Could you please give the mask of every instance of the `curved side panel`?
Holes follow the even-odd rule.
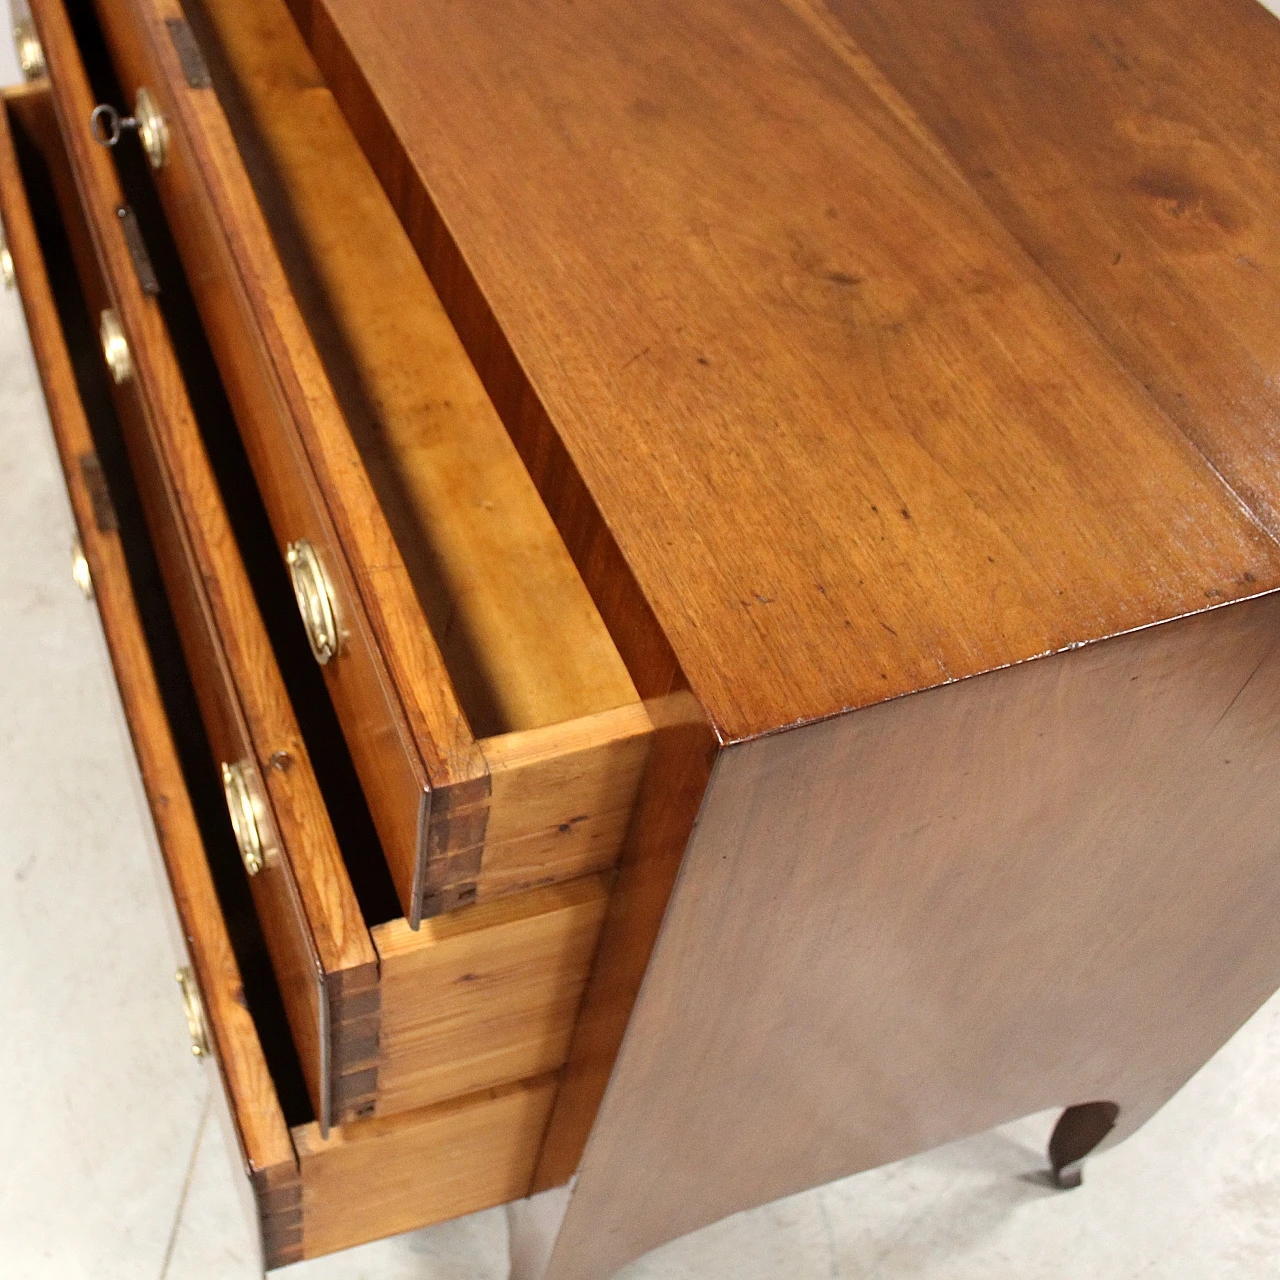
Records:
[[[745,744],[722,752],[584,1160],[547,1280],[601,1280],[649,1249],[734,1212],[904,1157],[1069,1099],[1111,1099],[1120,1109],[1112,1143],[1134,1131],[1185,1082],[1280,984],[1280,596],[1270,595]]]

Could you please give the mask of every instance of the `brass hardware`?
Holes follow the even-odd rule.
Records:
[[[90,568],[80,539],[77,534],[73,539],[72,548],[72,577],[81,590],[86,599],[91,601],[95,598]]]
[[[42,78],[46,73],[46,63],[42,47],[33,21],[28,14],[16,18],[13,29],[15,46],[20,67],[25,81],[29,82]]]
[[[137,131],[144,150],[153,168],[158,169],[164,165],[169,145],[169,132],[167,122],[154,95],[145,87],[140,87],[137,92],[134,116],[122,117],[116,108],[105,103],[95,107],[90,118],[90,132],[94,141],[107,148],[115,147],[125,131]]]
[[[3,286],[6,291],[12,290],[17,282],[12,258],[4,231],[0,227],[0,276],[3,280]]]
[[[338,618],[331,583],[317,552],[313,545],[304,538],[287,546],[286,558],[296,599],[313,655],[321,665],[328,663],[340,650],[340,636]]]
[[[181,990],[186,1018],[191,1041],[191,1050],[194,1057],[201,1058],[208,1056],[210,1047],[203,1005],[192,969],[188,966],[182,966],[176,971],[175,978]]]
[[[265,864],[270,838],[269,820],[259,792],[256,777],[247,761],[221,764],[221,771],[225,797],[235,837],[245,869],[249,876],[257,876]]]
[[[144,87],[139,87],[135,107],[135,116],[138,121],[140,140],[153,168],[158,169],[162,167],[167,155],[169,136],[167,123],[153,95]]]
[[[105,359],[114,381],[118,386],[132,377],[134,370],[129,346],[118,313],[113,309],[108,308],[100,313],[100,338]]]

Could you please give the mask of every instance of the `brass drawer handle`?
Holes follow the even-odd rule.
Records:
[[[12,257],[3,228],[0,228],[0,276],[3,280],[3,286],[6,291],[12,290],[16,283],[16,276]]]
[[[122,384],[131,378],[134,372],[132,358],[128,342],[118,313],[110,308],[100,312],[100,336],[104,357],[116,385]]]
[[[92,601],[94,597],[94,590],[90,568],[80,538],[77,534],[73,539],[72,548],[72,577],[76,584],[80,588],[86,599]]]
[[[168,153],[169,133],[167,122],[153,94],[145,87],[140,87],[137,92],[134,116],[122,117],[116,108],[107,104],[95,106],[90,118],[90,131],[94,141],[107,148],[115,147],[125,131],[136,131],[152,168],[159,169],[164,165]]]
[[[287,546],[286,558],[297,603],[313,655],[321,665],[328,663],[340,650],[340,636],[337,612],[331,582],[314,546],[304,538]]]
[[[42,78],[46,73],[46,64],[43,50],[32,19],[29,15],[24,14],[16,18],[13,30],[15,47],[20,68],[25,80],[29,82]]]
[[[256,876],[264,867],[270,840],[267,814],[259,793],[255,775],[246,761],[221,764],[221,771],[225,797],[236,841],[245,869],[249,876]]]
[[[210,1051],[210,1047],[203,1005],[192,969],[188,966],[182,966],[176,971],[175,978],[180,988],[191,1041],[191,1050],[194,1057],[201,1058],[206,1057]]]

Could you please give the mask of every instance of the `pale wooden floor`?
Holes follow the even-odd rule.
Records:
[[[212,1076],[190,1058],[130,757],[93,607],[83,600],[68,573],[71,524],[15,294],[0,298],[0,883],[0,1162],[0,1276],[5,1280],[235,1280],[248,1274],[249,1247],[221,1133],[207,1105]],[[1171,1104],[1134,1139],[1090,1165],[1084,1189],[1067,1195],[1049,1191],[1040,1178],[1050,1116],[1039,1117],[728,1220],[659,1251],[624,1273],[626,1280],[1202,1280],[1255,1280],[1280,1274],[1280,1004],[1274,999]],[[278,1273],[290,1280],[496,1280],[504,1274],[505,1227],[495,1211]],[[10,49],[0,45],[0,82],[14,78]]]

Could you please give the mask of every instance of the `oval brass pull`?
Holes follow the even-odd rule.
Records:
[[[73,539],[72,548],[72,575],[73,579],[84,595],[86,599],[91,601],[95,598],[90,568],[80,539],[77,534]]]
[[[122,384],[132,377],[134,371],[130,349],[118,313],[110,308],[100,312],[100,336],[104,357],[116,385]]]
[[[115,107],[105,104],[96,106],[90,116],[90,132],[94,141],[107,148],[115,147],[125,131],[137,131],[144,150],[153,168],[158,169],[163,166],[168,153],[169,135],[167,122],[153,94],[145,87],[140,87],[137,93],[134,116],[122,117]]]
[[[177,971],[174,978],[180,987],[191,1041],[191,1050],[194,1057],[203,1058],[209,1054],[210,1047],[203,1005],[192,969],[188,966],[182,966]]]
[[[245,870],[251,877],[257,875],[265,864],[268,840],[264,838],[267,820],[257,789],[255,778],[246,762],[222,763],[221,769],[224,792],[233,830]]]
[[[287,546],[286,558],[297,603],[313,655],[321,665],[328,663],[340,650],[340,636],[338,618],[331,583],[314,546],[304,538]]]
[[[42,78],[46,73],[46,63],[42,47],[32,19],[28,16],[22,16],[15,21],[13,30],[15,47],[20,68],[25,80],[29,82]]]

